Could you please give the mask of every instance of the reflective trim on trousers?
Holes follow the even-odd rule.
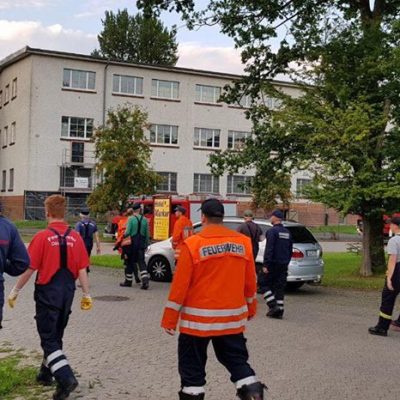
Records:
[[[234,383],[236,387],[236,389],[240,389],[242,386],[247,385],[249,385],[258,382],[258,378],[257,380],[256,376],[250,376],[245,378],[244,378]]]
[[[204,387],[191,386],[189,387],[183,387],[182,389],[182,393],[188,394],[191,395],[196,395],[200,394],[205,393],[205,391]]]
[[[63,359],[50,367],[50,370],[53,375],[57,370],[58,370],[67,365],[69,365],[68,361],[65,359]]]
[[[53,361],[57,358],[65,355],[64,354],[62,351],[63,350],[57,350],[55,351],[49,355],[45,361],[46,361],[46,363],[45,365],[47,366]]]
[[[391,320],[392,318],[392,316],[384,313],[383,312],[379,312],[381,313],[379,314],[382,318]]]

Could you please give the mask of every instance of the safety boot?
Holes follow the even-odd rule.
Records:
[[[184,393],[181,391],[179,391],[179,400],[204,400],[205,396],[205,393],[201,393],[196,395]]]
[[[120,284],[121,287],[132,287],[132,281],[129,281],[125,279],[125,281],[121,283]]]
[[[74,376],[72,376],[67,380],[58,381],[56,390],[54,394],[53,395],[53,400],[64,400],[68,398],[71,393],[75,390],[78,385],[78,382]]]
[[[53,383],[53,377],[51,372],[50,369],[42,364],[38,373],[36,377],[36,382],[44,386],[51,386]]]
[[[147,277],[143,277],[142,280],[142,282],[141,289],[146,290],[149,288],[149,279]]]
[[[370,327],[368,330],[370,334],[374,335],[383,336],[387,336],[387,330],[383,328],[378,325],[374,326],[376,327]]]
[[[265,385],[260,382],[256,382],[248,385],[243,385],[242,387],[237,390],[237,396],[238,396],[240,400],[263,400],[264,398],[264,389],[268,389]]]
[[[278,319],[282,319],[283,315],[283,310],[281,309],[277,306],[276,306],[272,308],[267,312],[266,316],[270,318]]]

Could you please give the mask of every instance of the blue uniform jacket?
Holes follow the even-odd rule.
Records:
[[[93,237],[94,233],[98,231],[98,229],[96,224],[93,220],[89,219],[84,219],[82,220],[77,222],[75,229],[81,236],[86,246],[90,247],[93,246]]]
[[[268,266],[270,264],[289,264],[292,254],[293,244],[292,240],[291,235],[288,229],[281,224],[277,224],[267,231],[266,236],[266,244],[264,256],[264,265]]]

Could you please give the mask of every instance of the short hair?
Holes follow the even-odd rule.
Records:
[[[46,198],[45,202],[44,202],[46,210],[50,217],[57,218],[64,218],[65,214],[65,207],[66,201],[64,196],[59,195],[55,194],[57,195],[52,195]]]
[[[133,215],[133,209],[132,208],[128,208],[126,211],[126,215],[129,216]]]

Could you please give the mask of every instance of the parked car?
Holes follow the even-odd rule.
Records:
[[[284,221],[283,224],[291,233],[294,243],[292,257],[288,270],[288,289],[298,289],[305,283],[317,283],[321,281],[324,271],[324,263],[322,259],[322,248],[310,231],[304,225],[297,223]],[[146,253],[145,259],[151,279],[155,281],[171,281],[175,267],[174,253],[169,239],[150,245]],[[244,221],[240,218],[234,217],[226,217],[223,222],[226,227],[235,230]],[[262,266],[266,241],[265,239],[260,243],[259,252],[256,259],[256,266],[259,271]],[[267,220],[255,220],[262,230],[264,235],[273,225]],[[201,222],[194,224],[194,232],[197,233],[202,229]]]

